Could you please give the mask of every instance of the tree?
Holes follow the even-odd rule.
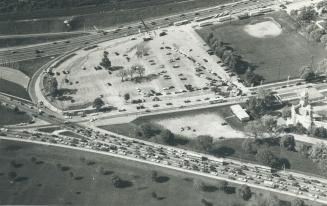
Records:
[[[291,201],[291,206],[305,206],[305,204],[303,200],[299,198],[296,198]]]
[[[324,36],[325,32],[323,29],[318,28],[318,29],[313,30],[309,35],[309,39],[313,41],[319,42],[323,34]]]
[[[318,162],[318,167],[322,173],[323,175],[327,175],[327,159],[323,159]]]
[[[199,150],[203,151],[208,152],[212,149],[213,143],[213,138],[211,136],[207,135],[201,135],[197,137],[196,141],[196,145]]]
[[[100,110],[103,105],[104,107],[105,102],[104,104],[103,100],[99,97],[97,98],[93,101],[93,108],[97,108],[96,109],[98,112]]]
[[[247,85],[251,86],[255,86],[260,84],[263,79],[264,81],[264,78],[260,75],[254,73],[252,69],[248,68],[246,71],[245,76],[245,80],[247,84]]]
[[[108,54],[110,54],[106,51],[104,51],[103,57],[100,63],[100,66],[105,67],[103,68],[110,69],[111,67],[111,62],[108,57]]]
[[[129,93],[125,93],[124,96],[124,100],[127,102],[130,98],[130,94]]]
[[[311,66],[303,66],[300,70],[300,77],[306,81],[309,82],[313,80],[313,78],[314,80],[316,76],[315,72]]]
[[[17,173],[13,171],[11,171],[8,173],[8,177],[10,181],[14,181],[17,176]]]
[[[273,166],[273,165],[275,162],[276,158],[275,156],[270,149],[266,148],[262,148],[257,151],[256,157],[257,161],[258,161],[263,164],[269,166]]]
[[[150,138],[154,136],[158,131],[152,124],[148,123],[143,123],[140,127],[142,134],[142,136],[149,139]]]
[[[280,202],[276,195],[275,195],[271,193],[267,194],[258,198],[257,197],[257,201],[252,205],[257,206],[280,206]]]
[[[327,74],[327,59],[325,59],[321,60],[318,64],[318,71],[322,73]]]
[[[276,117],[275,117],[271,115],[264,115],[261,119],[262,124],[263,128],[262,126],[263,131],[264,131],[269,134],[270,137],[274,135],[276,135],[277,129],[277,121]]]
[[[290,116],[291,118],[291,108],[287,106],[283,108],[282,111],[282,117],[285,119],[289,118]]]
[[[156,181],[158,177],[158,175],[157,171],[152,171],[151,173],[151,177],[153,181]]]
[[[131,80],[133,80],[133,75],[134,75],[136,71],[135,70],[131,68],[132,69],[128,69],[126,72],[126,75],[129,75]]]
[[[327,159],[327,148],[326,144],[322,143],[317,143],[319,144],[314,144],[311,149],[309,153],[310,158],[315,162],[319,162],[320,160]]]
[[[250,187],[246,185],[242,185],[238,190],[238,194],[242,199],[247,201],[248,200],[251,198],[252,194]]]
[[[120,177],[116,175],[113,175],[111,179],[111,181],[115,188],[116,187],[120,187],[121,186],[123,181],[122,181]]]
[[[132,65],[131,69],[135,71],[135,72],[139,74],[139,77],[142,77],[144,75],[145,71],[145,69],[143,65],[139,64],[135,64],[133,65]]]
[[[251,154],[256,153],[257,149],[256,148],[255,140],[254,140],[250,138],[246,138],[248,139],[244,139],[242,143],[242,147],[243,151],[249,154]]]
[[[288,150],[293,151],[295,150],[295,147],[296,143],[293,135],[285,135],[281,137],[280,141],[280,145]]]
[[[249,122],[248,122],[245,127],[245,131],[246,133],[249,137],[253,137],[255,139],[259,138],[263,136],[263,132],[262,128],[263,128],[262,124],[260,120],[254,120]]]
[[[165,143],[169,145],[171,145],[175,144],[175,136],[170,130],[164,129],[166,130],[162,130],[160,134],[160,137],[164,144]]]
[[[225,191],[227,190],[228,186],[228,182],[224,180],[220,180],[222,181],[219,181],[217,186],[220,190]]]
[[[304,7],[299,10],[298,14],[297,19],[299,22],[310,23],[310,22],[315,20],[316,19],[318,15],[314,8],[311,6],[307,6],[309,7]]]
[[[127,71],[124,69],[122,69],[118,71],[117,76],[120,77],[121,77],[121,81],[123,82],[124,81],[124,77],[128,76],[127,75]]]
[[[45,86],[44,84],[45,89],[48,93],[50,96],[55,97],[58,93],[58,83],[55,77],[48,76],[46,77]]]
[[[325,34],[321,36],[320,41],[323,45],[325,47],[327,47],[327,34]]]
[[[206,40],[208,43],[214,36],[212,32],[210,33],[209,34]]]
[[[18,107],[19,106],[15,106],[13,110],[14,110],[15,113],[19,113],[20,111]]]

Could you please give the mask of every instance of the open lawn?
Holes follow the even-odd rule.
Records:
[[[0,125],[6,125],[17,124],[27,122],[29,122],[32,118],[28,115],[24,113],[19,112],[17,113],[5,107],[0,105]]]
[[[26,99],[30,99],[29,95],[26,89],[19,85],[9,81],[2,79],[0,79],[0,92],[6,93],[11,95]]]
[[[230,195],[217,189],[218,181],[201,179],[197,176],[162,168],[106,156],[83,152],[25,143],[18,143],[2,140],[0,146],[0,198],[1,204],[41,205],[46,205],[50,204],[57,205],[71,204],[76,205],[88,205],[153,206],[164,206],[169,205],[188,206],[211,205],[219,206],[244,205],[250,204],[254,197],[248,202],[243,201],[233,192],[235,185],[231,185]],[[124,188],[115,188],[111,182],[111,177],[116,174],[125,181]],[[205,192],[200,190],[193,186],[195,181],[201,180],[212,186],[209,191]],[[150,174],[153,170],[157,171],[161,181],[153,181]],[[282,200],[289,200],[291,197],[279,196]],[[259,191],[254,189],[253,191],[257,193],[264,193],[264,191]],[[279,205],[289,206],[285,201]],[[203,202],[208,202],[212,204],[203,204]],[[14,183],[9,181],[15,179]]]
[[[239,138],[244,136],[241,132],[243,128],[243,125],[233,114],[228,106],[223,107],[216,107],[212,108],[181,112],[170,113],[158,115],[152,115],[138,118],[130,123],[124,124],[117,124],[113,125],[101,126],[101,128],[118,133],[123,135],[135,137],[135,133],[137,126],[147,122],[157,124],[164,128],[168,129],[179,136],[182,136],[188,138],[193,138],[200,135],[210,135],[217,139],[221,137],[228,138]],[[222,125],[223,121],[227,123],[227,125]],[[182,132],[181,128],[185,129]]]
[[[31,78],[38,69],[53,59],[52,55],[47,57],[43,57],[35,59],[29,60],[19,61],[21,62],[16,63],[15,69],[18,69]],[[57,54],[56,56],[53,57],[57,57]]]
[[[316,164],[311,161],[311,160],[307,158],[302,156],[297,152],[288,151],[284,149],[281,149],[279,145],[275,144],[277,145],[270,145],[270,148],[274,154],[278,157],[283,158],[287,158],[288,162],[289,160],[289,165],[285,165],[289,169],[305,173],[318,175],[322,175]],[[237,159],[239,159],[251,162],[257,162],[255,156],[256,155],[245,153],[242,148],[242,143],[245,139],[227,139],[225,140],[221,140],[218,144],[222,154],[225,154],[225,156]],[[303,144],[299,142],[297,142],[297,146],[301,144]],[[264,148],[264,145],[259,146]]]
[[[315,65],[321,60],[327,56],[326,50],[320,45],[316,43],[308,41],[296,31],[293,20],[284,12],[276,12],[262,16],[255,17],[244,20],[232,22],[232,24],[214,25],[216,26],[206,27],[197,32],[205,39],[208,34],[212,31],[216,38],[222,41],[235,50],[242,56],[244,61],[248,62],[255,69],[255,73],[262,75],[265,79],[264,83],[273,82],[287,79],[288,74],[292,78],[299,77],[299,70],[302,66],[311,64],[312,60]],[[279,31],[279,24],[281,27],[282,31]]]

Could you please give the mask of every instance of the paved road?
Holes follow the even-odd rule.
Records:
[[[140,22],[134,22],[121,28],[107,30],[107,34],[105,35],[99,33],[70,39],[56,42],[56,44],[51,43],[35,46],[31,46],[24,48],[15,49],[11,50],[0,51],[0,59],[12,62],[14,62],[42,57],[47,56],[52,56],[64,53],[78,47],[86,47],[90,44],[95,44],[101,42],[111,40],[123,36],[127,36],[139,33],[139,30],[144,33],[145,29],[141,26]],[[202,17],[210,15],[215,15],[224,11],[239,11],[242,9],[253,9],[263,5],[268,6],[274,4],[274,1],[268,0],[261,0],[257,2],[255,1],[244,0],[239,3],[233,3],[225,4],[223,8],[220,6],[213,7],[185,13],[183,15],[179,14],[166,17],[162,17],[145,21],[150,30],[158,29],[158,27],[163,28],[173,24],[173,22],[184,20],[193,20],[195,16]],[[42,51],[42,53],[36,53],[36,50]],[[238,4],[234,7],[233,4]]]
[[[325,197],[327,180],[319,177],[312,177],[288,171],[271,172],[270,168],[264,166],[241,162],[226,158],[217,158],[212,156],[176,148],[134,139],[104,131],[94,128],[93,132],[89,129],[79,130],[79,134],[84,136],[85,140],[77,140],[75,138],[59,135],[54,136],[44,133],[39,133],[25,131],[20,133],[18,132],[8,132],[8,136],[0,138],[6,139],[55,146],[97,153],[131,160],[154,165],[221,180],[225,180],[231,182],[239,184],[246,184],[253,187],[316,201],[322,203],[327,203],[327,197]]]

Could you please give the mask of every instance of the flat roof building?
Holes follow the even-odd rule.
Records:
[[[237,105],[233,105],[230,107],[232,111],[239,120],[242,121],[242,122],[247,121],[251,118],[250,117],[246,111],[238,104]]]

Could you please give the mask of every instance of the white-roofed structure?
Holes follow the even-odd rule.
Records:
[[[230,107],[232,111],[239,120],[242,121],[242,122],[247,121],[251,118],[250,117],[246,111],[238,104],[237,105],[233,105]]]

